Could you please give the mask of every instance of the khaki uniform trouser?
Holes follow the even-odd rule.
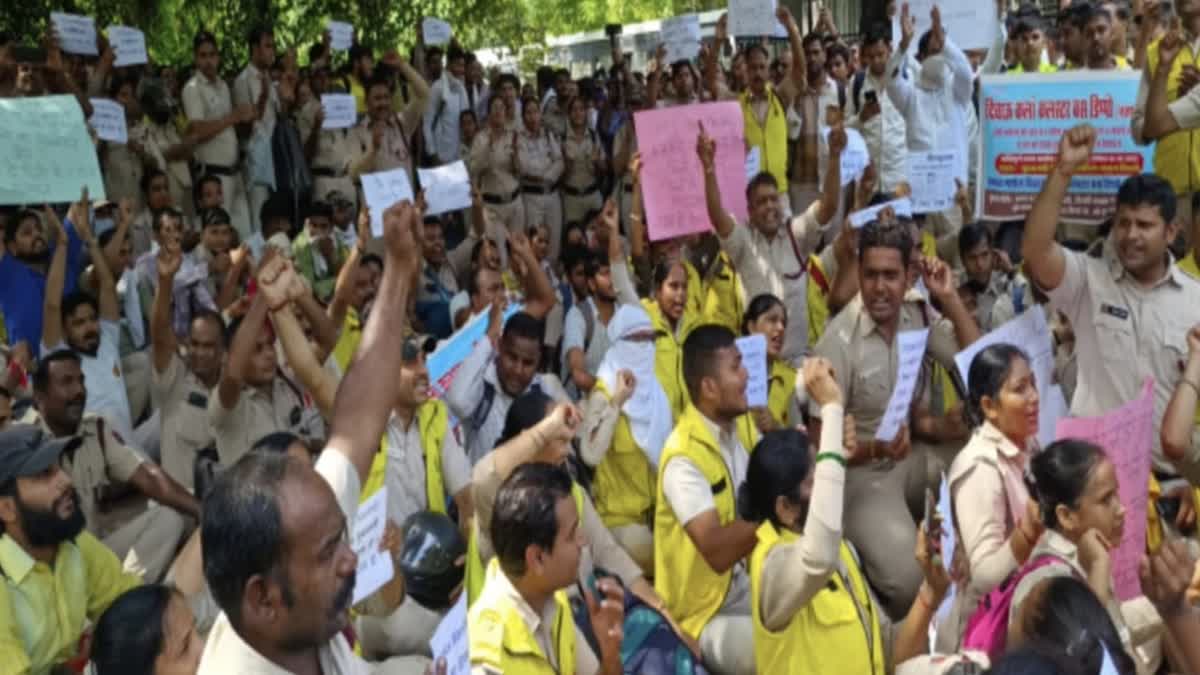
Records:
[[[710,620],[701,632],[699,641],[704,664],[714,675],[755,675],[756,671],[753,644],[753,626],[751,617],[747,615],[719,615]]]
[[[142,417],[150,403],[151,364],[149,354],[151,350],[145,349],[140,351],[132,352],[122,357],[122,368],[127,396],[129,404],[131,418],[135,423]]]
[[[562,194],[563,208],[563,223],[568,224],[579,224],[584,226],[586,233],[586,224],[584,220],[589,211],[602,209],[603,201],[600,193],[597,189],[588,195],[580,196],[569,195],[565,190]]]
[[[190,527],[182,515],[168,507],[151,502],[146,510],[103,538],[103,543],[110,548],[123,563],[124,571],[139,574],[145,583],[156,583],[165,575]]]
[[[431,656],[430,639],[446,613],[426,609],[410,597],[406,597],[400,606],[387,617],[360,616],[357,621],[357,632],[365,657],[372,659],[381,659],[396,656],[421,656],[427,659]]]
[[[522,197],[525,213],[525,222],[528,227],[541,226],[545,227],[549,235],[548,257],[551,262],[558,260],[562,241],[563,206],[560,194],[556,190],[545,194],[523,193]]]
[[[614,538],[640,568],[647,577],[652,577],[654,573],[654,548],[653,533],[648,526],[641,524],[632,524],[609,529]]]
[[[496,223],[503,226],[508,232],[524,232],[526,220],[525,215],[525,206],[523,200],[519,194],[513,201],[507,204],[499,205],[485,202],[485,209]],[[502,242],[497,242],[503,250]]]

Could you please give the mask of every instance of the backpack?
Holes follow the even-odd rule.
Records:
[[[994,663],[1005,652],[1011,607],[1015,591],[1021,581],[1031,573],[1052,563],[1062,561],[1060,557],[1050,554],[1044,554],[1031,561],[1011,574],[998,586],[984,596],[968,620],[961,644],[963,650],[971,650],[985,652]]]

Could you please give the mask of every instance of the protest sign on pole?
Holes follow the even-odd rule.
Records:
[[[96,152],[78,101],[71,95],[18,98],[0,98],[0,138],[4,139],[5,151],[0,154],[0,204],[36,204],[77,201],[82,187],[86,185],[93,200],[105,198],[104,185]]]
[[[1141,75],[1135,71],[1072,71],[1052,74],[986,75],[981,80],[980,113],[981,150],[977,186],[977,216],[982,220],[1021,220],[1029,213],[1048,173],[1054,169],[1061,137],[1074,126],[1085,123],[1095,127],[1098,137],[1092,159],[1075,174],[1062,205],[1062,221],[1098,224],[1114,214],[1117,190],[1127,177],[1148,171],[1152,165],[1153,146],[1136,146],[1129,131]]]
[[[636,112],[634,118],[637,139],[643,160],[642,181],[648,231],[652,242],[710,230],[704,190],[704,171],[696,152],[696,144],[701,124],[716,143],[716,170],[723,206],[740,221],[747,218],[744,118],[738,102],[719,102]]]

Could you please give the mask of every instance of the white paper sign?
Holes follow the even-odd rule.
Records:
[[[911,218],[913,210],[911,201],[907,198],[901,198],[854,212],[849,215],[849,222],[853,228],[860,228],[877,219],[880,213],[884,210],[890,208],[894,211],[897,217]]]
[[[95,23],[93,17],[57,12],[51,12],[51,21],[58,38],[60,48],[69,53],[85,55],[98,55],[97,38]]]
[[[770,35],[775,32],[778,24],[775,14],[776,8],[775,0],[730,0],[728,7],[729,34],[736,36],[753,36]]]
[[[435,662],[445,658],[446,668],[445,675],[470,675],[466,594],[462,593],[457,601],[438,625],[430,641],[431,652]]]
[[[761,171],[761,150],[759,146],[753,146],[747,154],[745,162],[746,166],[746,171],[747,183],[754,179]]]
[[[956,539],[954,528],[952,505],[949,482],[943,472],[938,498],[937,511],[941,518],[942,535],[941,540],[941,564],[949,570],[955,553]],[[937,628],[947,619],[954,604],[954,598],[957,589],[955,584],[951,584],[935,614],[935,620],[930,623],[929,634],[931,649],[931,653],[936,653],[935,645]]]
[[[840,157],[841,182],[843,188],[861,177],[866,168],[870,163],[870,155],[864,137],[856,129],[846,128],[847,144]],[[823,127],[822,133],[825,146],[827,149],[831,127]]]
[[[93,109],[93,113],[88,122],[95,130],[98,138],[102,140],[125,145],[128,141],[128,133],[126,124],[125,111],[122,105],[111,99],[93,98],[89,100]]]
[[[761,334],[757,334],[739,338],[736,343],[742,357],[742,364],[748,372],[748,378],[745,392],[748,406],[752,408],[757,407],[766,407],[768,400],[768,389],[769,383],[767,367],[767,348],[766,337]]]
[[[996,41],[999,22],[995,0],[956,0],[952,2],[933,0],[907,0],[911,14],[915,20],[915,32],[909,51],[915,55],[918,41],[923,34],[932,27],[931,12],[934,5],[939,5],[942,24],[947,34],[960,49],[990,49]],[[901,33],[899,22],[900,13],[898,9],[892,23],[893,27],[894,43],[899,44]]]
[[[395,565],[389,552],[380,550],[380,543],[383,538],[387,522],[387,486],[380,488],[377,492],[360,505],[354,519],[354,528],[352,540],[352,547],[358,558],[355,587],[353,594],[353,603],[357,604],[391,580],[395,573]]]
[[[470,177],[463,161],[459,161],[431,169],[418,169],[420,184],[424,192],[427,205],[427,215],[435,215],[470,208],[472,204]]]
[[[145,42],[144,33],[140,30],[130,27],[113,25],[108,27],[107,34],[115,55],[114,66],[119,67],[144,64],[148,63],[148,57]]]
[[[899,332],[894,338],[897,342],[899,363],[895,386],[883,417],[876,431],[876,439],[889,444],[895,439],[901,427],[908,423],[910,406],[914,395],[930,329],[923,329]]]
[[[452,35],[452,26],[447,22],[437,18],[427,17],[423,20],[422,27],[423,40],[426,45],[443,45],[450,42]]]
[[[406,168],[398,168],[392,170],[370,174],[361,175],[363,193],[370,212],[372,235],[377,238],[383,236],[383,212],[399,201],[413,201],[412,187]]]
[[[975,341],[966,349],[955,355],[955,362],[964,383],[970,390],[969,369],[972,361],[983,349],[996,344],[1010,344],[1021,348],[1031,360],[1030,367],[1034,375],[1041,402],[1039,408],[1039,440],[1044,447],[1054,440],[1057,420],[1066,415],[1050,396],[1054,367],[1053,339],[1043,311],[1035,306]],[[1061,389],[1057,397],[1062,400]]]
[[[700,51],[701,32],[698,14],[689,14],[663,20],[661,24],[661,38],[667,52],[667,63],[672,64],[682,60],[691,60],[696,58]]]
[[[909,152],[907,167],[907,177],[911,190],[912,211],[918,214],[942,212],[954,206],[954,200],[957,189],[956,180],[961,159],[956,151]]]
[[[332,49],[340,51],[348,50],[353,44],[353,26],[345,22],[330,20],[327,24],[327,28],[330,34],[331,40],[330,45]]]
[[[347,128],[353,126],[357,120],[355,99],[353,95],[347,94],[321,94],[321,102],[324,114],[324,119],[321,128],[325,130]]]

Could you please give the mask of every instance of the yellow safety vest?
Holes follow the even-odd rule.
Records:
[[[830,317],[830,309],[828,303],[828,297],[832,283],[828,278],[819,257],[811,254],[808,270],[809,282],[807,286],[807,303],[809,334],[808,346],[815,346],[820,340]]]
[[[836,570],[830,575],[829,582],[803,607],[797,611],[786,628],[778,632],[771,632],[763,625],[760,601],[763,569],[768,552],[776,545],[795,541],[799,536],[788,530],[780,531],[768,520],[757,531],[759,541],[750,557],[751,596],[754,652],[757,671],[765,675],[822,675],[833,673],[885,674],[881,629],[860,569],[848,545],[843,541],[840,546],[840,559],[847,573],[845,577]],[[870,626],[869,638],[860,611],[866,613]]]
[[[347,310],[340,335],[333,351],[335,361],[343,374],[347,372],[351,362],[361,340],[363,327],[357,310],[352,307]]]
[[[716,440],[708,429],[702,414],[693,406],[689,404],[665,445],[658,468],[654,529],[655,589],[663,600],[668,610],[687,634],[696,639],[721,606],[728,592],[732,578],[732,569],[720,574],[711,568],[677,518],[665,496],[664,487],[665,468],[676,456],[685,457],[696,465],[711,486],[720,524],[724,526],[735,520],[735,488]]]
[[[787,174],[788,130],[787,117],[781,102],[772,85],[767,84],[768,111],[765,128],[760,124],[750,100],[750,94],[748,90],[739,95],[739,103],[743,111],[745,144],[747,150],[758,146],[760,153],[760,171],[769,172],[776,180],[778,190],[782,193],[786,193],[788,186]]]
[[[632,524],[649,524],[652,518],[654,503],[654,470],[645,453],[637,444],[633,437],[627,417],[623,413],[618,420],[609,449],[596,469],[593,491],[597,511],[605,525],[611,529]],[[603,381],[598,379],[595,389],[611,400],[611,395]]]
[[[644,298],[641,303],[647,312],[657,333],[656,342],[656,374],[670,402],[674,418],[678,419],[690,400],[682,373],[682,362],[683,344],[690,332],[700,324],[700,316],[685,308],[679,323],[681,327],[677,335],[653,298]]]
[[[1153,172],[1169,181],[1177,194],[1184,195],[1200,189],[1200,129],[1177,131],[1158,140],[1155,148]],[[1167,84],[1167,101],[1173,102],[1180,98],[1180,81],[1184,66],[1198,66],[1197,60],[1189,48],[1181,49],[1171,66]],[[1152,81],[1160,62],[1159,48],[1161,40],[1155,40],[1147,49],[1147,76]]]
[[[446,498],[442,468],[442,445],[448,429],[449,416],[445,403],[436,399],[430,399],[417,409],[416,420],[423,452],[426,471],[426,480],[427,510],[446,515]],[[388,436],[386,432],[380,442],[380,448],[374,456],[371,468],[363,488],[360,501],[364,501],[376,492],[385,484],[387,460]],[[460,514],[460,517],[468,517],[472,514]]]
[[[498,597],[495,606],[474,605],[469,612],[467,630],[471,666],[483,665],[509,675],[572,675],[576,672],[575,629],[570,604],[564,591],[558,590],[553,597],[556,609],[551,632],[558,668],[554,668],[523,619],[520,612],[510,599]],[[488,581],[502,574],[497,560],[493,559],[486,571]]]
[[[743,313],[742,300],[743,294],[741,281],[727,253],[721,250],[708,279],[704,295],[703,315],[706,322],[727,327],[736,334],[740,333]]]
[[[684,265],[687,275],[687,301],[685,305],[686,312],[700,315],[703,311],[704,289],[702,279],[700,273],[692,263],[683,259],[682,264]]]
[[[776,359],[771,365],[769,376],[768,407],[776,422],[785,428],[799,424],[801,420],[790,420],[789,414],[790,406],[795,390],[796,379],[798,375],[797,370],[783,360]]]

